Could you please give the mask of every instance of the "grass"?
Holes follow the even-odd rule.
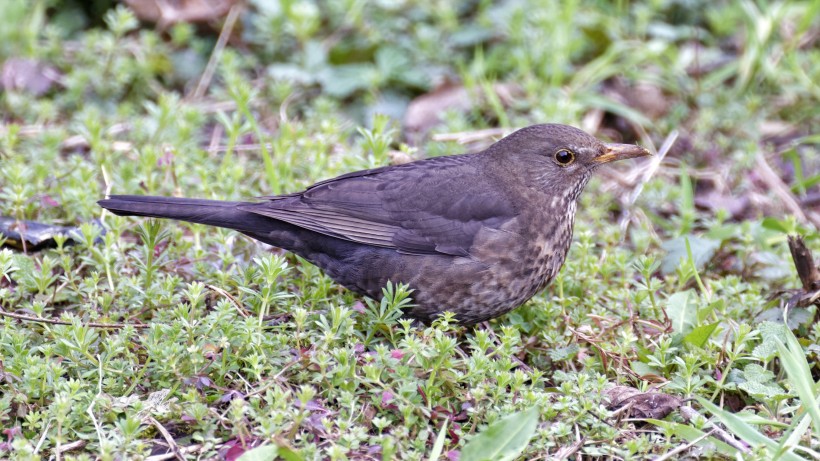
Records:
[[[0,216],[78,228],[72,239],[40,252],[0,249],[0,306],[6,314],[0,322],[0,456],[16,459],[160,459],[169,449],[188,459],[232,459],[255,445],[268,447],[247,455],[268,459],[453,459],[472,460],[483,446],[499,448],[512,429],[532,426],[532,408],[540,408],[533,438],[513,443],[508,460],[577,457],[608,459],[734,458],[740,449],[744,459],[813,459],[820,451],[817,416],[819,331],[816,306],[783,308],[798,283],[786,243],[787,234],[800,233],[819,255],[816,196],[819,190],[820,56],[817,2],[593,1],[419,2],[250,2],[226,47],[215,47],[220,30],[179,23],[160,33],[122,6],[110,5],[102,21],[70,1],[7,0],[0,9],[0,61],[16,56],[49,64],[60,77],[40,96],[25,85],[0,93]],[[612,140],[660,147],[673,131],[679,134],[658,170],[642,178],[649,164],[620,165],[594,179],[581,200],[570,257],[554,283],[529,303],[485,327],[464,328],[445,315],[431,326],[413,325],[398,315],[409,297],[405,287],[391,287],[381,304],[360,298],[338,287],[314,266],[226,230],[105,215],[94,203],[108,192],[234,199],[293,191],[344,172],[388,164],[398,153],[415,158],[464,152],[473,148],[446,139],[497,127],[508,129],[543,122],[570,123]],[[446,80],[462,82],[475,101],[467,108],[433,107],[441,118],[419,145],[409,145],[399,121],[410,101]],[[682,407],[646,423],[609,404],[607,394],[615,384],[678,398]],[[498,83],[513,85],[513,99],[495,92]]]

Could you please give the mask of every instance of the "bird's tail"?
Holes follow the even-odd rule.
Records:
[[[254,213],[238,209],[238,206],[250,204],[246,202],[237,202],[155,196],[121,195],[112,195],[105,199],[98,201],[99,205],[117,215],[124,216],[138,216],[171,219],[228,228],[243,231],[255,231],[266,224],[270,227],[270,220]]]

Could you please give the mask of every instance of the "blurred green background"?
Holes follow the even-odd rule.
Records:
[[[0,213],[11,221],[4,230],[26,232],[26,221],[75,229],[43,251],[7,246],[0,251],[0,425],[6,428],[0,458],[137,459],[175,451],[178,459],[234,459],[254,446],[265,445],[253,459],[373,459],[480,459],[481,452],[495,459],[655,459],[659,456],[699,458],[808,459],[820,453],[820,416],[804,409],[817,407],[818,309],[793,268],[785,235],[802,234],[815,254],[820,250],[820,1],[426,1],[146,0],[112,1],[4,0],[0,4]],[[341,173],[432,156],[476,151],[516,128],[544,122],[570,123],[608,141],[639,143],[662,155],[601,171],[581,200],[571,256],[551,287],[521,308],[478,329],[458,327],[448,317],[427,328],[399,320],[403,290],[377,304],[338,288],[314,266],[224,230],[105,216],[94,202],[109,192],[235,199],[289,192]],[[669,412],[637,414],[614,401],[615,384],[666,401]],[[533,436],[509,445],[502,443],[512,430]],[[658,419],[647,425],[629,417]]]

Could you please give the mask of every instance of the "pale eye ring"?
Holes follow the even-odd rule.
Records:
[[[567,166],[571,164],[575,161],[575,154],[571,151],[567,149],[560,149],[555,153],[554,158],[557,164],[561,166]]]

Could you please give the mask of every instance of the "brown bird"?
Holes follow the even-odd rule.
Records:
[[[471,324],[497,317],[521,305],[545,287],[558,274],[570,246],[578,198],[596,167],[612,161],[650,155],[648,151],[636,145],[604,143],[578,129],[559,124],[542,124],[520,129],[479,153],[432,158],[405,164],[355,172],[317,183],[302,192],[265,198],[252,203],[149,196],[114,195],[98,203],[115,214],[175,219],[233,229],[263,242],[295,253],[323,269],[333,280],[358,293],[378,300],[387,281],[409,284],[415,305],[404,312],[405,316],[428,322],[444,311],[453,311],[460,323]]]

